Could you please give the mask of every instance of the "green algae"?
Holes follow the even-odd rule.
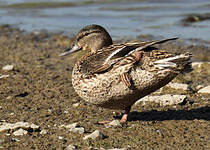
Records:
[[[70,7],[82,5],[99,4],[103,4],[116,3],[122,0],[112,0],[104,1],[100,1],[88,0],[90,1],[86,1],[80,2],[82,1],[76,2],[29,2],[17,3],[6,5],[0,5],[0,8],[8,8],[25,9],[42,8],[55,8],[66,7]],[[137,0],[133,0],[135,1]],[[142,1],[144,0],[140,0]]]
[[[17,3],[8,5],[0,6],[0,7],[5,8],[17,8],[21,9],[30,8],[30,9],[33,8],[52,8],[65,7],[69,7],[74,6],[74,4],[69,2],[25,2],[23,3]]]

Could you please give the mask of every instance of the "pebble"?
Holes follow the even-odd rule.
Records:
[[[8,75],[0,75],[0,79],[6,78],[10,76]]]
[[[6,65],[2,67],[2,70],[6,71],[10,71],[14,69],[14,66],[12,65]]]
[[[67,110],[65,110],[64,113],[67,114],[70,112]]]
[[[119,120],[114,120],[109,123],[108,124],[108,125],[113,126],[120,126],[121,127],[122,126]]]
[[[74,107],[76,108],[77,107],[81,104],[79,103],[74,103],[73,106]]]
[[[143,101],[144,102],[149,102],[147,101],[152,102],[159,103],[161,107],[162,106],[166,106],[171,105],[180,104],[187,98],[186,95],[177,95],[165,94],[167,95],[155,96],[146,96],[143,98],[139,100],[135,103],[135,105]]]
[[[94,132],[90,134],[85,136],[83,139],[84,140],[89,139],[90,138],[94,140],[95,139],[103,139],[104,137],[104,136],[99,130],[95,130]]]
[[[21,129],[18,130],[12,133],[16,136],[22,136],[27,134],[29,132],[25,130],[21,128]]]
[[[11,139],[14,141],[19,142],[20,140],[21,139],[13,138]]]
[[[47,134],[47,130],[41,130],[40,134],[45,135],[43,134]]]
[[[11,115],[14,115],[14,112],[11,113],[9,115],[13,116]]]
[[[210,62],[192,62],[192,68],[196,69],[194,68],[198,67],[199,69],[203,64],[207,64],[210,65]]]
[[[12,97],[13,96],[10,96],[6,97],[6,99],[11,99]]]
[[[59,136],[58,139],[61,140],[64,138],[61,136]]]
[[[188,84],[178,83],[170,83],[165,86],[172,88],[173,88],[177,90],[182,90],[186,91],[190,90],[189,87],[189,85]]]
[[[127,150],[127,148],[113,148],[111,149],[107,149],[110,150]]]
[[[84,128],[77,125],[77,123],[72,123],[74,124],[65,125],[61,125],[64,127],[68,129],[72,132],[79,132],[77,133],[82,134],[86,131],[85,130]]]
[[[39,126],[32,123],[31,125],[30,123],[30,128],[34,129],[38,129],[39,127]]]
[[[77,148],[73,145],[68,145],[65,150],[75,150]]]
[[[199,90],[198,93],[202,93],[203,95],[203,93],[208,94],[210,94],[210,85],[208,86],[207,86]]]
[[[83,134],[85,131],[86,130],[82,127],[76,127],[78,128],[70,129],[70,131],[74,132],[78,132],[79,134]]]
[[[27,129],[32,128],[34,130],[39,128],[40,127],[32,123],[24,122],[17,122],[13,124],[9,123],[4,123],[1,125],[0,126],[0,132],[2,132],[10,130],[15,130],[19,128]]]
[[[201,90],[199,89],[204,88],[204,85],[199,85],[195,88],[198,90]]]

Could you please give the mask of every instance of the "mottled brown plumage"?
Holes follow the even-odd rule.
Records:
[[[191,55],[188,53],[178,55],[174,55],[162,50],[158,50],[152,47],[155,44],[160,44],[170,40],[175,40],[176,38],[161,40],[162,41],[141,42],[118,44],[112,45],[112,41],[110,36],[103,27],[96,25],[87,26],[78,33],[76,41],[72,51],[82,50],[81,49],[90,51],[87,55],[81,58],[74,66],[72,77],[72,83],[75,90],[81,98],[90,103],[104,108],[126,110],[126,114],[122,117],[121,122],[125,122],[131,107],[137,100],[155,91],[170,82],[178,74],[185,69],[189,62]],[[64,55],[68,53],[70,52],[65,52]]]

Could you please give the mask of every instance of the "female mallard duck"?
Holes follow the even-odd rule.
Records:
[[[109,33],[102,27],[98,25],[89,25],[80,30],[76,37],[76,40],[72,48],[66,50],[61,56],[80,50],[89,50],[90,52],[76,63],[73,70],[72,79],[72,83],[75,90],[81,98],[88,102],[104,108],[125,110],[125,114],[121,117],[121,122],[126,122],[132,105],[138,100],[162,87],[168,83],[189,65],[189,62],[191,55],[188,53],[178,55],[174,55],[162,50],[158,50],[152,46],[155,44],[160,44],[170,40],[175,40],[176,38],[167,39],[158,41],[125,43],[123,44],[113,44]]]

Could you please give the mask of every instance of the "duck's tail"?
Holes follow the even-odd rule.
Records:
[[[186,54],[182,54],[171,57],[166,58],[158,60],[153,63],[155,63],[155,67],[161,70],[164,69],[171,69],[175,71],[182,72],[188,72],[192,71],[191,60],[192,54],[188,53],[184,53]]]

